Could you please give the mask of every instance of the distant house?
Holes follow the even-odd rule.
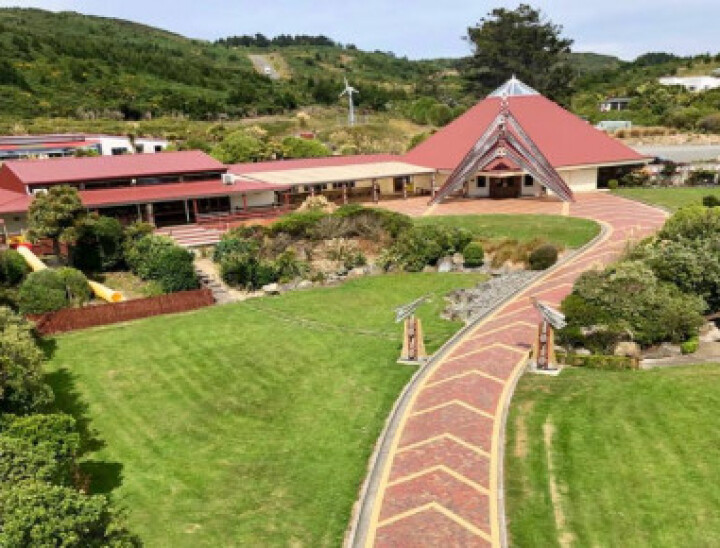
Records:
[[[50,134],[48,135],[9,136],[0,136],[0,162],[10,160],[34,158],[53,158],[73,156],[79,151],[93,151],[103,156],[137,153],[151,153],[160,152],[166,149],[169,141],[163,139],[145,138],[137,138],[133,140],[126,136],[99,135],[89,134]]]
[[[632,129],[632,121],[627,121],[605,120],[600,122],[595,126],[599,129],[605,131],[614,131],[628,129]]]
[[[710,76],[701,76],[679,77],[671,76],[673,77],[661,77],[659,80],[659,84],[667,86],[681,86],[691,92],[701,92],[713,89],[720,88],[720,77]]]
[[[617,98],[609,98],[605,100],[600,103],[599,108],[600,112],[622,111],[628,109],[631,99],[627,98],[615,97]]]

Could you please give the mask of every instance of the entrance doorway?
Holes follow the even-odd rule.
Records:
[[[489,198],[496,199],[519,198],[521,195],[521,177],[514,176],[502,178],[492,177],[489,178]]]

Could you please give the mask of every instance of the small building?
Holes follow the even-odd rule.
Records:
[[[599,108],[600,112],[606,112],[619,111],[628,110],[631,100],[630,98],[620,97],[616,97],[614,98],[609,98],[603,101],[599,104]]]
[[[687,91],[694,92],[701,92],[713,89],[720,88],[720,77],[712,76],[696,76],[680,77],[672,76],[670,77],[661,77],[659,80],[659,84],[667,86],[683,86]]]
[[[35,158],[43,159],[74,156],[80,151],[91,151],[101,155],[116,155],[138,153],[152,153],[161,152],[167,148],[169,142],[163,139],[149,138],[138,138],[132,139],[127,136],[95,135],[90,134],[51,134],[47,135],[15,136],[0,136],[0,162],[10,160]]]

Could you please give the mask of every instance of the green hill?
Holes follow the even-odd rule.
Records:
[[[347,75],[362,92],[358,98],[360,106],[380,110],[389,103],[408,100],[421,95],[441,96],[458,95],[460,87],[448,61],[412,61],[381,52],[366,52],[338,46],[281,48],[288,77],[275,82],[253,70],[248,54],[259,50],[251,47],[228,47],[222,44],[189,39],[173,33],[127,21],[83,15],[71,12],[55,13],[36,9],[0,8],[0,116],[26,117],[47,116],[138,119],[149,116],[181,114],[197,119],[278,113],[311,103],[337,104],[343,76]]]

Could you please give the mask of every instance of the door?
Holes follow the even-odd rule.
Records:
[[[520,177],[511,177],[501,178],[491,177],[489,187],[489,197],[495,199],[519,198],[521,194]]]

